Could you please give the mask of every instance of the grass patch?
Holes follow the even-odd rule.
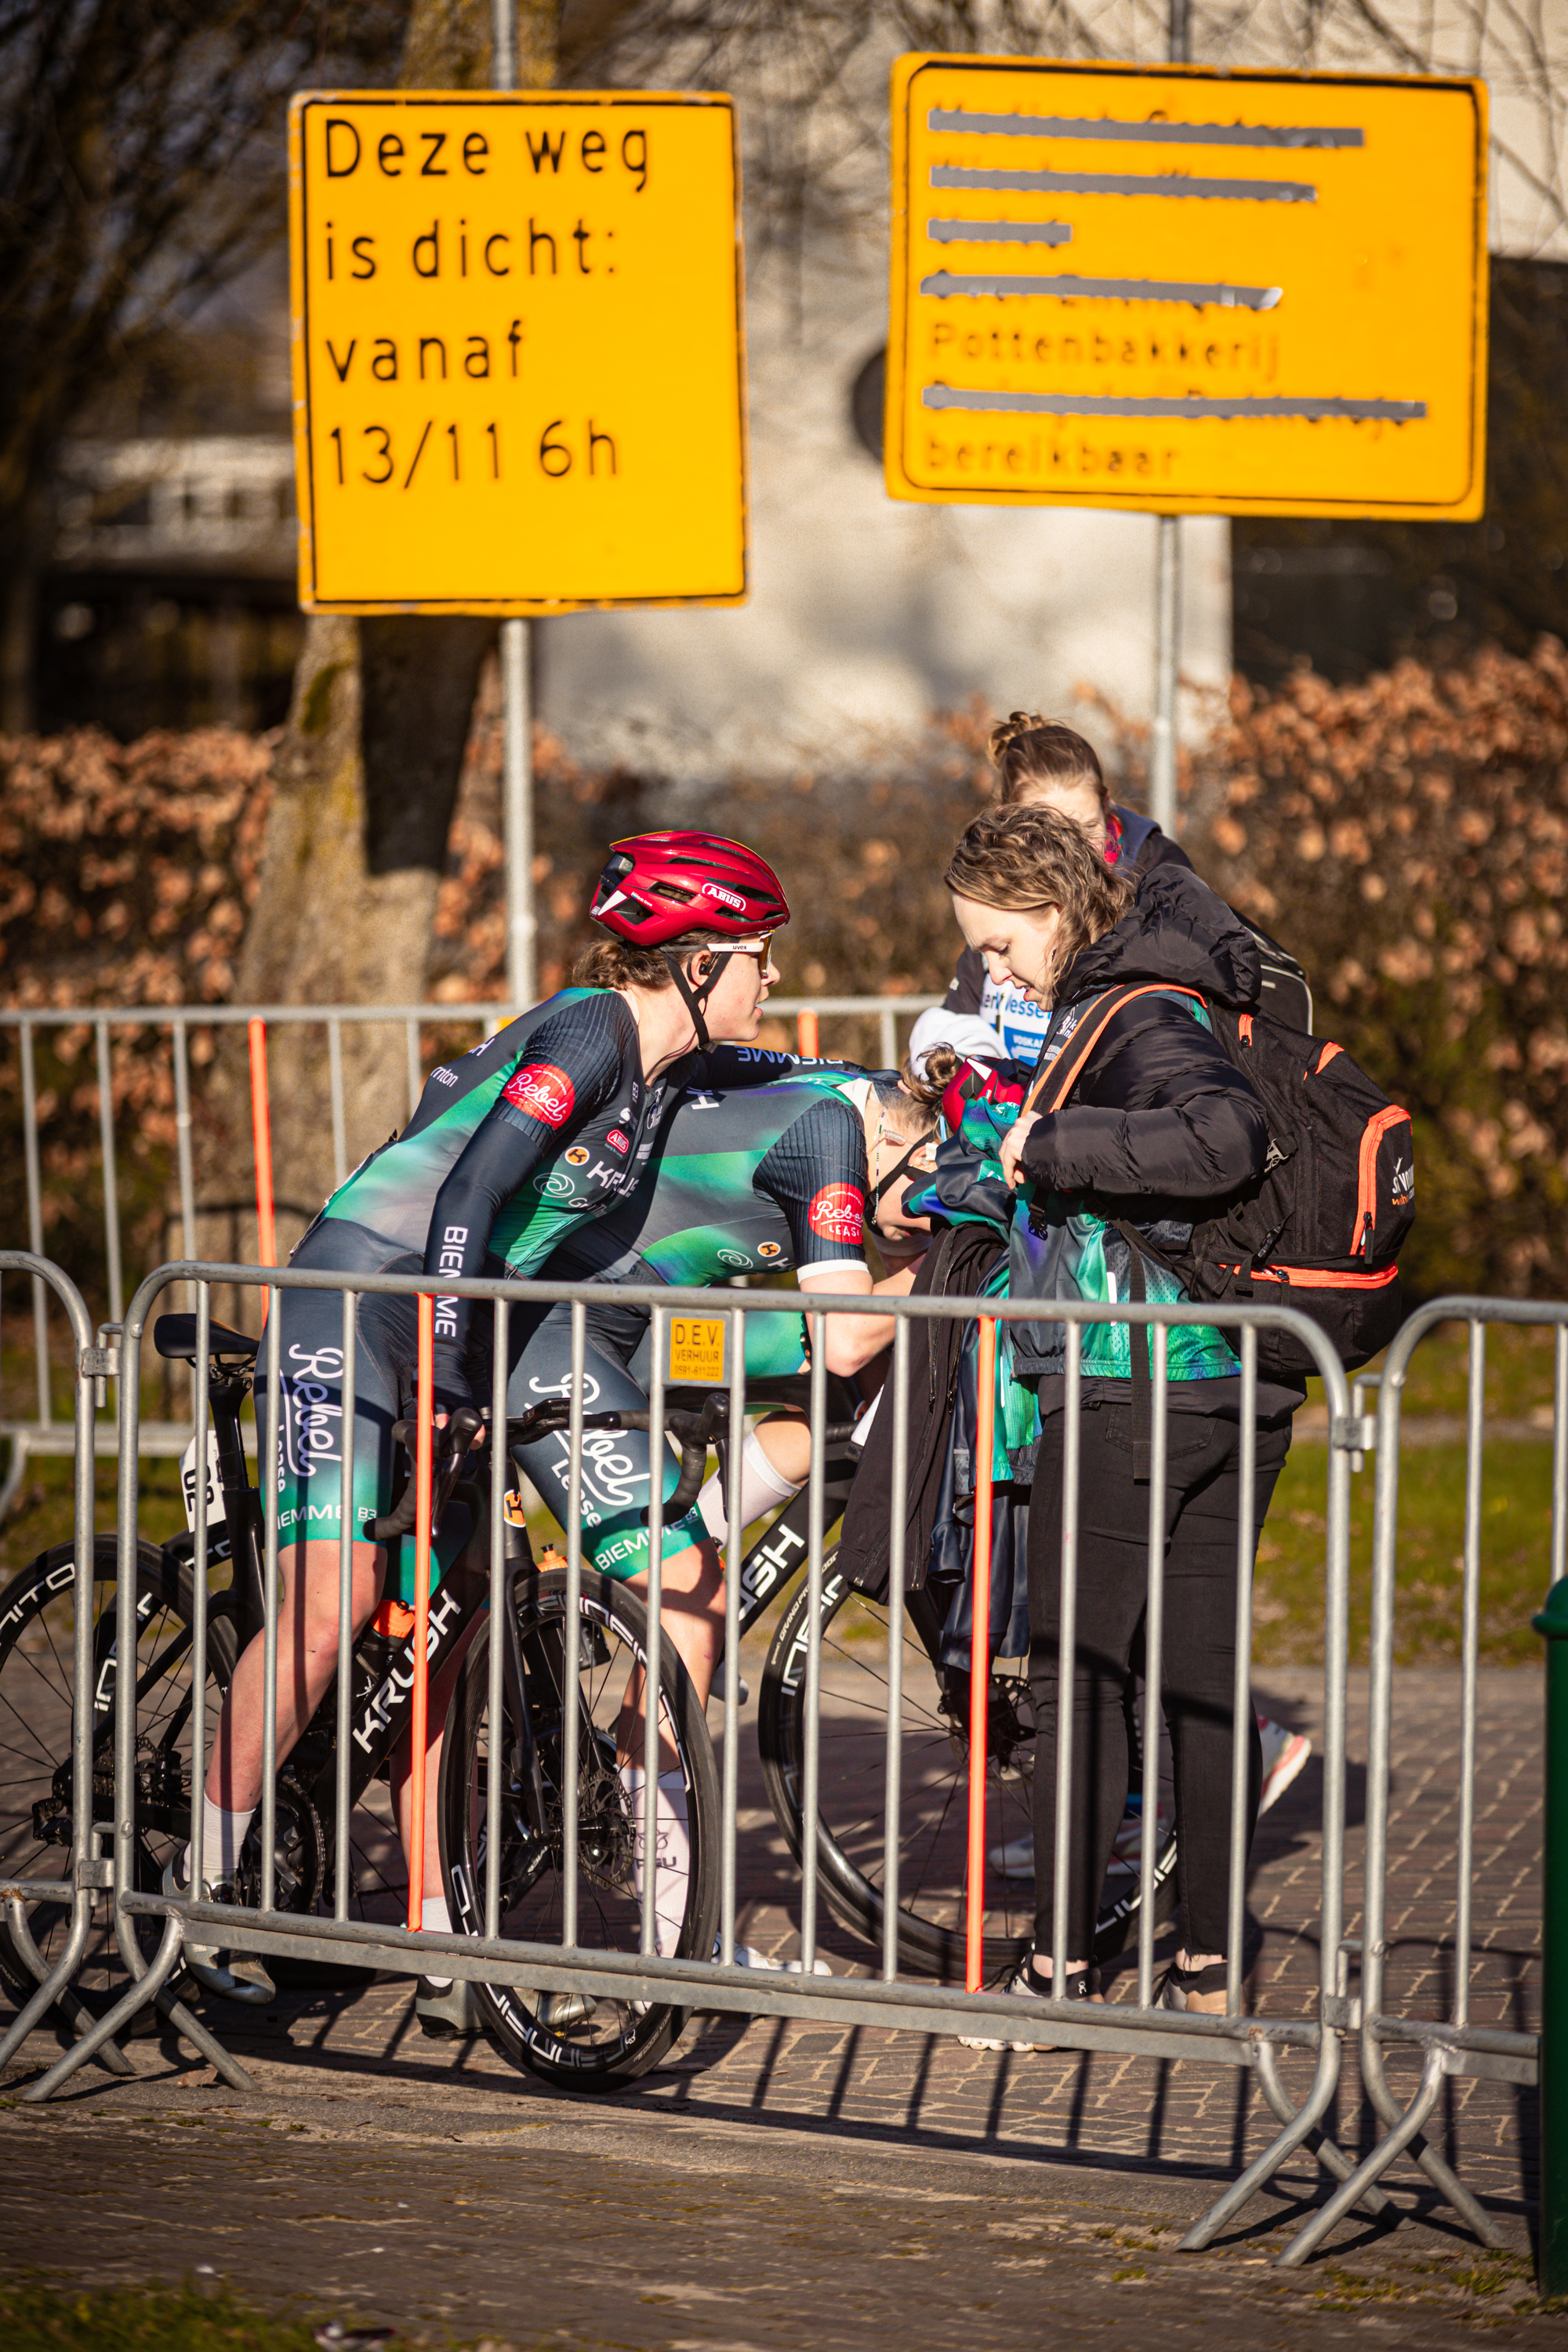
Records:
[[[1549,1433],[1553,1392],[1555,1332],[1552,1328],[1497,1325],[1486,1331],[1485,1394],[1488,1420],[1537,1421]],[[1462,1417],[1467,1411],[1468,1382],[1468,1331],[1463,1323],[1447,1322],[1435,1327],[1420,1342],[1411,1360],[1402,1411],[1405,1415]],[[1322,1381],[1315,1378],[1309,1381],[1309,1402],[1323,1403]],[[1384,1354],[1365,1368],[1368,1373],[1382,1371]]]
[[[1530,1622],[1546,1592],[1551,1512],[1551,1446],[1527,1441],[1493,1443],[1486,1448],[1480,1532],[1479,1656],[1486,1664],[1512,1665],[1539,1663],[1542,1646]],[[1466,1463],[1462,1446],[1409,1448],[1401,1468],[1395,1656],[1402,1665],[1458,1664],[1460,1658],[1463,1601],[1462,1552]],[[1255,1605],[1255,1654],[1260,1664],[1315,1663],[1322,1657],[1327,1449],[1323,1444],[1297,1444],[1279,1479],[1259,1548]],[[1351,1481],[1350,1658],[1352,1665],[1368,1663],[1373,1478],[1370,1456],[1366,1469]]]
[[[270,2317],[240,2303],[225,2289],[205,2293],[193,2286],[60,2291],[42,2284],[0,2284],[0,2333],[9,2352],[317,2352],[312,2328],[302,2320]]]

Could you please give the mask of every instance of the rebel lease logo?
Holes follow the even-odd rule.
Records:
[[[772,1258],[782,1255],[782,1245],[776,1242],[763,1241],[758,1244],[758,1255],[764,1258]]]
[[[587,1148],[580,1145],[568,1148],[563,1156],[567,1165],[576,1167],[586,1165],[590,1159],[591,1155]]]
[[[824,1187],[816,1193],[808,1207],[807,1221],[810,1229],[821,1237],[836,1242],[860,1244],[863,1239],[864,1199],[858,1188],[849,1183],[836,1183]]]
[[[565,1071],[548,1063],[520,1066],[512,1075],[503,1090],[503,1100],[553,1129],[562,1127],[574,1110],[575,1097],[573,1081]]]

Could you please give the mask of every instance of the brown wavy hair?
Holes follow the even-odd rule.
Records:
[[[999,778],[998,803],[1005,807],[1026,803],[1036,793],[1054,786],[1066,789],[1087,784],[1096,793],[1102,811],[1110,808],[1110,794],[1099,757],[1088,740],[1070,727],[1036,713],[1015,711],[991,730],[987,747]]]
[[[986,809],[973,819],[956,845],[943,878],[952,892],[994,908],[1040,913],[1057,908],[1063,919],[1040,987],[1048,1002],[1059,976],[1081,949],[1110,931],[1132,905],[1137,892],[1137,877],[1123,866],[1110,866],[1080,826],[1051,807],[1028,803]]]

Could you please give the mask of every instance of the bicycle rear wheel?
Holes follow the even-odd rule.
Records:
[[[920,1590],[907,1596],[902,1658],[899,1955],[902,1967],[962,1982],[966,1954],[969,1683],[967,1675],[944,1675],[933,1664],[937,1631],[930,1598]],[[889,1698],[887,1609],[849,1587],[826,1559],[821,1594],[822,1685],[819,1749],[818,1868],[823,1898],[840,1923],[879,1948],[883,1936],[885,1832],[883,1796]],[[1032,1867],[1034,1722],[1022,1661],[993,1664],[988,1713],[984,1970],[989,1977],[1016,1966],[1032,1946],[1035,1902]],[[789,1601],[771,1646],[759,1695],[759,1746],[770,1803],[794,1858],[804,1850],[801,1795],[809,1591],[804,1580]],[[1109,1882],[1095,1939],[1095,1958],[1113,1958],[1135,1934],[1141,1896],[1137,1877],[1118,1872]],[[1175,1840],[1172,1836],[1155,1859],[1156,1919],[1167,1917],[1175,1903]]]
[[[647,1616],[642,1602],[626,1585],[587,1571],[583,1576],[574,1674],[565,1670],[565,1578],[560,1571],[520,1573],[513,1601],[546,1808],[542,1836],[531,1824],[531,1801],[525,1788],[502,1781],[500,1934],[510,1939],[559,1944],[562,1934],[563,1728],[568,1702],[577,1705],[578,1947],[589,1950],[636,1953],[641,1919],[633,1877],[633,1823],[616,1765],[616,1729],[629,1675],[647,1659]],[[687,2021],[685,2009],[605,1997],[567,2003],[506,1985],[475,1987],[487,2030],[505,2055],[561,2090],[611,2092],[647,2072],[668,2051]],[[485,1795],[492,1732],[489,1706],[490,1624],[476,1633],[452,1706],[443,1746],[439,1809],[443,1874],[455,1928],[482,1936],[485,1923]],[[678,1953],[706,1960],[711,1953],[718,1916],[720,1795],[712,1748],[692,1685],[667,1636],[661,1649],[661,1724],[679,1759],[687,1791],[691,1862]],[[512,1755],[511,1707],[506,1701],[505,1753]]]

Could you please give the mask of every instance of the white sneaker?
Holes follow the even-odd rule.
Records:
[[[1300,1774],[1312,1752],[1312,1743],[1305,1735],[1289,1731],[1287,1727],[1260,1715],[1258,1719],[1262,1752],[1263,1773],[1258,1807],[1259,1817],[1270,1810]]]
[[[1032,1880],[1035,1873],[1034,1843],[1032,1835],[1014,1839],[987,1849],[988,1867],[999,1875],[1017,1880]]]

